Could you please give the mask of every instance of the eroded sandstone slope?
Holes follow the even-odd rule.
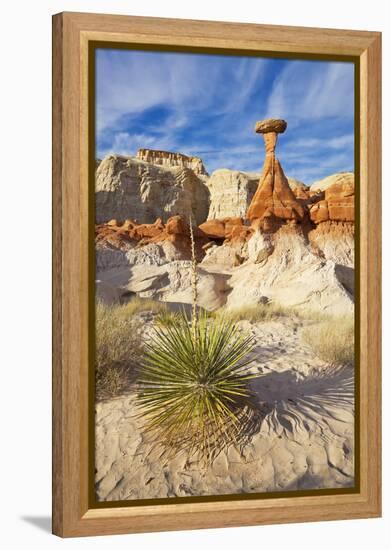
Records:
[[[266,154],[261,176],[230,170],[216,170],[209,179],[201,159],[159,151],[141,150],[137,158],[110,155],[98,165],[96,186],[97,223],[96,232],[98,295],[106,301],[120,301],[130,294],[183,303],[191,302],[189,226],[190,220],[194,227],[200,284],[200,304],[208,310],[223,306],[234,308],[266,301],[279,302],[292,307],[318,309],[332,313],[343,313],[354,309],[354,177],[352,173],[335,174],[309,187],[294,179],[287,178],[275,153],[278,133],[286,130],[286,122],[278,120],[268,120],[257,123],[256,131],[264,137]]]

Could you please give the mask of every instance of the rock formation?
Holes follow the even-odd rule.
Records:
[[[310,208],[310,216],[312,221],[316,224],[328,221],[349,222],[354,223],[354,183],[347,178],[342,181],[338,181],[330,186],[326,188],[324,199],[317,202]]]
[[[354,190],[354,175],[350,173],[333,175],[315,184],[315,190],[318,200],[309,206],[310,219],[316,228],[308,233],[308,237],[311,244],[324,258],[332,260],[338,264],[353,268],[354,264],[354,209],[355,205]],[[314,186],[310,186],[312,191]]]
[[[217,240],[226,240],[224,239],[233,240],[243,238],[245,241],[251,235],[252,231],[251,227],[244,225],[243,220],[239,217],[232,218],[229,217],[220,219],[209,220],[200,225],[199,228],[203,234],[212,239]]]
[[[133,158],[116,155],[109,155],[100,163],[96,172],[96,191],[95,195],[96,215],[96,223],[100,224],[113,219],[131,219],[141,223],[152,223],[160,216],[164,222],[173,215],[180,215],[187,219],[191,216],[199,224],[206,220],[209,208],[209,191],[206,185],[206,176],[196,175],[193,170],[186,168],[166,166],[159,166]]]
[[[213,172],[207,184],[210,192],[210,203],[208,219],[219,219],[229,217],[245,217],[249,205],[254,195],[257,188],[259,178],[256,174],[252,174],[234,170],[220,169]]]
[[[298,180],[286,177],[275,153],[278,134],[286,131],[286,121],[270,119],[256,123],[256,131],[264,136],[266,155],[261,176],[232,170],[216,170],[209,179],[201,159],[180,154],[141,149],[135,158],[111,155],[96,164],[96,240],[97,294],[110,303],[126,300],[129,293],[165,301],[191,303],[189,218],[195,223],[194,233],[200,281],[200,304],[208,310],[224,306],[231,308],[273,301],[297,308],[316,309],[332,313],[345,313],[353,310],[354,294],[354,175],[350,173],[335,174],[308,187]]]
[[[228,283],[232,290],[227,297],[226,307],[233,309],[269,301],[304,310],[319,310],[333,314],[346,314],[353,311],[354,303],[353,299],[354,277],[353,269],[341,265],[330,259],[321,258],[312,251],[305,238],[298,230],[287,225],[282,227],[273,235],[255,232],[248,243],[248,248],[251,252],[251,258],[232,271],[232,275]]]
[[[195,174],[202,175],[208,175],[201,158],[193,156],[188,156],[181,153],[147,149],[139,149],[137,153],[136,158],[142,161],[161,166],[185,168],[191,169]]]
[[[298,180],[294,178],[288,178],[290,177],[287,178],[289,186],[293,192],[296,198],[302,200],[307,201],[310,197],[310,188],[303,183]]]
[[[113,249],[126,250],[142,247],[146,245],[153,244],[163,246],[166,254],[171,244],[170,256],[179,259],[189,259],[191,255],[189,223],[180,216],[173,216],[167,220],[165,225],[159,217],[153,224],[138,224],[133,221],[128,219],[123,222],[114,219],[105,224],[96,225],[95,232],[95,238],[96,244],[99,249],[109,247]],[[194,228],[193,231],[196,242],[196,254],[199,260],[204,256],[203,247],[209,242],[209,238],[198,228]]]
[[[259,183],[258,188],[252,200],[247,213],[247,218],[251,221],[256,219],[264,221],[264,230],[270,230],[287,221],[300,222],[304,220],[305,216],[305,210],[298,200],[290,187],[287,179],[278,160],[275,156],[275,151],[278,134],[284,132],[287,126],[286,121],[275,119],[268,119],[256,123],[255,131],[262,134],[264,138],[266,153],[263,170]]]
[[[314,194],[325,191],[334,184],[339,183],[348,183],[354,186],[354,174],[351,172],[341,172],[328,176],[321,180],[314,182],[310,187],[310,193]]]

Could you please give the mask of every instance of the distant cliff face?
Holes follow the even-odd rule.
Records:
[[[96,223],[103,223],[113,219],[122,220],[131,219],[140,223],[153,223],[158,217],[165,221],[173,215],[180,215],[187,219],[191,216],[196,223],[200,224],[206,219],[209,206],[209,192],[205,183],[206,177],[195,174],[192,169],[181,167],[175,167],[152,164],[134,158],[115,155],[110,155],[99,163],[96,173],[95,203],[96,207]]]
[[[195,174],[202,175],[208,175],[201,158],[193,156],[188,156],[181,153],[147,149],[139,149],[137,153],[136,158],[142,161],[161,166],[186,168],[191,169]]]
[[[257,188],[259,177],[254,174],[250,174],[238,171],[225,169],[220,169],[213,172],[208,182],[208,186],[210,193],[210,204],[209,208],[208,219],[224,218],[229,217],[244,217],[253,196]]]
[[[185,219],[191,218],[199,225],[209,221],[238,218],[243,220],[244,226],[254,225],[267,232],[274,232],[284,224],[305,226],[307,232],[318,227],[322,235],[330,224],[341,224],[340,230],[346,231],[346,224],[354,223],[354,174],[347,172],[335,174],[316,182],[310,187],[285,175],[282,167],[275,153],[278,133],[285,132],[287,125],[286,121],[275,119],[267,119],[256,124],[255,131],[263,136],[265,147],[264,165],[259,180],[257,174],[225,169],[216,170],[209,178],[201,158],[187,156],[181,153],[139,148],[136,157],[110,155],[101,161],[97,161],[96,180],[96,223],[104,223],[112,219],[123,221],[129,218],[139,224],[152,223],[159,217],[164,223],[172,216],[180,215]],[[248,230],[235,229],[235,240],[241,235],[248,237]]]

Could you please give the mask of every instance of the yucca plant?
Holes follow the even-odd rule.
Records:
[[[145,421],[145,430],[154,436],[154,440],[162,442],[164,446],[174,452],[185,449],[193,451],[202,456],[211,458],[226,445],[239,443],[243,433],[244,422],[248,415],[249,395],[248,380],[254,376],[246,368],[250,361],[248,355],[253,347],[252,338],[239,333],[237,326],[232,321],[221,319],[209,319],[205,313],[198,312],[196,325],[184,312],[178,317],[177,322],[164,327],[157,326],[149,342],[145,344],[144,356],[139,377],[138,401],[143,410]]]
[[[152,436],[152,441],[164,447],[166,451],[175,453],[182,450],[197,454],[201,458],[211,459],[227,445],[240,443],[249,417],[249,397],[248,380],[254,376],[246,368],[252,359],[247,358],[254,345],[252,337],[241,334],[237,325],[232,320],[221,318],[211,319],[207,312],[199,309],[197,305],[197,278],[193,229],[190,221],[190,232],[192,256],[192,280],[193,299],[191,316],[187,316],[184,310],[177,317],[174,322],[157,324],[150,340],[146,343],[139,376],[138,403],[141,408],[145,431]]]
[[[161,326],[163,327],[167,327],[172,325],[178,322],[180,316],[179,312],[171,311],[167,310],[163,311],[157,315],[156,319],[156,323]]]

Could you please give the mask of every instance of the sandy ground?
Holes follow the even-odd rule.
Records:
[[[257,324],[241,321],[243,329],[252,332],[258,344],[253,353],[252,370],[261,376],[251,382],[261,412],[249,443],[241,451],[232,447],[222,452],[210,466],[202,467],[183,453],[169,461],[159,458],[140,434],[140,420],[135,417],[134,394],[96,404],[96,490],[98,499],[107,501],[242,493],[349,487],[354,484],[354,374],[351,367],[336,369],[319,360],[300,339],[301,326],[296,321],[284,320]]]

